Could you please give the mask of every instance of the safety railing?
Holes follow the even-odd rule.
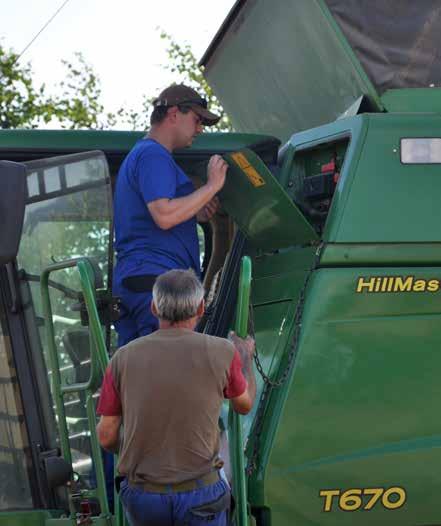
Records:
[[[244,452],[244,446],[242,432],[242,419],[241,415],[233,411],[232,407],[230,404],[229,421],[229,445],[233,477],[233,493],[236,502],[235,521],[235,526],[246,526],[248,522],[247,486],[246,482]],[[252,273],[251,260],[248,256],[244,256],[241,262],[235,328],[235,332],[239,337],[244,338],[247,336],[248,328],[248,319]]]
[[[65,395],[73,393],[85,393],[88,428],[90,433],[91,453],[93,464],[95,468],[96,489],[81,489],[80,494],[82,499],[88,499],[93,498],[98,500],[101,512],[100,517],[108,519],[108,523],[112,525],[112,521],[107,498],[102,453],[96,436],[96,416],[93,395],[99,389],[104,371],[109,360],[95,300],[94,271],[92,264],[85,258],[76,258],[48,266],[41,274],[41,287],[42,305],[46,329],[49,362],[52,370],[52,388],[60,435],[60,447],[63,458],[72,466],[72,457],[64,401]],[[60,365],[56,343],[49,289],[49,277],[51,273],[73,267],[77,267],[80,277],[81,286],[89,320],[91,349],[90,358],[90,373],[87,382],[69,384],[63,383],[60,372]],[[69,499],[69,508],[72,519],[77,514],[72,499]],[[118,505],[117,510],[117,524],[122,525],[124,520]],[[119,499],[115,501],[119,504]]]

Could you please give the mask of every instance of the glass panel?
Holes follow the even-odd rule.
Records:
[[[37,195],[38,195],[39,191],[38,178],[36,171],[28,176],[27,182],[28,192],[28,196],[31,197]]]
[[[32,499],[29,481],[27,452],[29,452],[29,447],[25,429],[23,412],[19,389],[14,368],[9,335],[7,331],[3,308],[0,303],[0,497],[0,510],[32,508]]]
[[[91,258],[100,272],[102,283],[98,288],[105,288],[107,283],[111,209],[111,195],[107,164],[103,153],[75,155],[28,163],[29,180],[34,180],[38,171],[40,183],[37,193],[30,196],[26,207],[22,239],[17,259],[22,280],[22,293],[25,300],[25,318],[35,361],[40,372],[39,385],[47,423],[54,447],[60,444],[50,384],[52,373],[49,361],[41,300],[40,279],[41,272],[52,263],[83,256]],[[54,272],[50,275],[50,294],[56,345],[60,363],[63,384],[83,382],[89,378],[90,355],[88,327],[82,325],[80,307],[80,281],[76,267]],[[80,474],[80,486],[90,488],[96,484],[92,465],[89,432],[83,394],[69,394],[64,398],[74,470]]]
[[[432,164],[441,163],[441,138],[407,138],[401,140],[401,162],[407,164]]]

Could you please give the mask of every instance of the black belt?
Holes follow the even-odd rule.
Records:
[[[202,487],[214,484],[220,479],[219,470],[209,472],[209,473],[198,478],[179,483],[169,484],[161,484],[149,482],[134,482],[128,481],[129,487],[141,489],[148,492],[165,494],[192,491]]]
[[[132,292],[152,292],[154,283],[155,283],[157,276],[153,275],[145,274],[146,275],[128,276],[122,280],[122,285]]]

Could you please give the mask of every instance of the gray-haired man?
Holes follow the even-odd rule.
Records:
[[[113,357],[106,372],[97,412],[102,416],[97,428],[100,442],[105,449],[115,450],[118,446],[119,433],[122,420],[124,425],[118,470],[125,478],[121,486],[121,498],[133,526],[197,524],[225,525],[230,496],[228,487],[218,474],[219,433],[218,421],[223,398],[231,399],[234,410],[243,414],[249,413],[254,401],[256,387],[252,364],[254,342],[250,337],[245,340],[233,336],[234,345],[228,340],[193,332],[198,320],[204,312],[203,287],[193,271],[173,270],[158,277],[153,288],[152,312],[159,318],[159,331],[135,340],[120,349]]]

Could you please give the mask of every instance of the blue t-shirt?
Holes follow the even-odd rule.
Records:
[[[176,268],[186,269],[192,268],[200,275],[199,248],[195,216],[194,217],[165,231],[156,225],[147,207],[148,203],[163,198],[171,199],[185,196],[195,191],[192,182],[175,162],[167,149],[152,139],[139,140],[126,158],[120,168],[116,183],[114,202],[115,247],[117,255],[116,275],[121,278],[143,274],[158,275],[168,270]]]

